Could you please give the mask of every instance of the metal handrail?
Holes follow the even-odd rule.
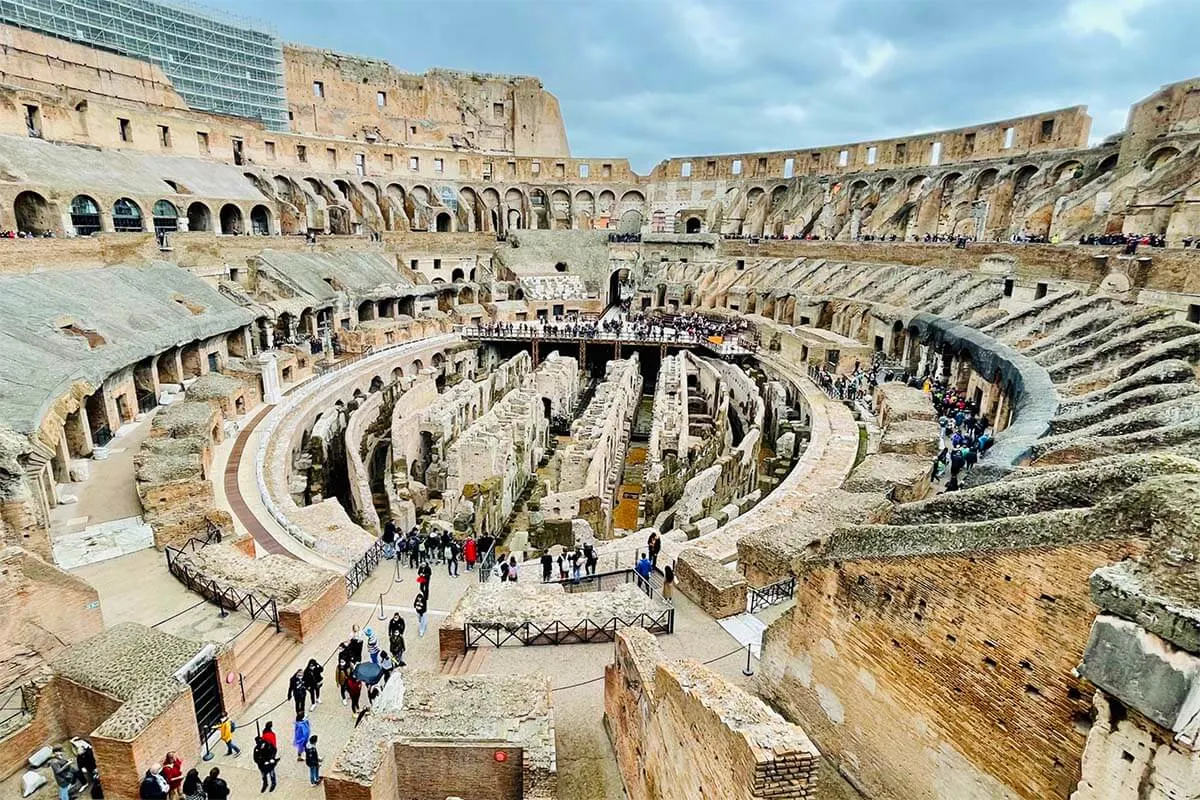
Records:
[[[351,597],[355,592],[368,577],[383,558],[384,546],[382,539],[376,539],[374,543],[357,559],[347,572],[345,576],[347,597]]]
[[[583,643],[608,642],[615,640],[618,631],[625,628],[639,627],[656,634],[669,634],[674,632],[675,610],[672,606],[659,612],[644,612],[629,618],[614,616],[600,623],[586,618],[574,623],[565,623],[559,620],[550,621],[544,625],[529,621],[513,625],[469,622],[464,623],[464,642],[466,648],[477,647],[482,641],[499,647],[511,642],[518,642],[524,645],[553,645]]]
[[[612,588],[611,584],[622,585],[633,582],[644,593],[653,599],[663,599],[660,591],[656,591],[655,581],[644,578],[633,568],[626,568],[607,571],[590,575],[581,575],[579,579],[570,578],[557,580],[548,582],[562,585],[565,592],[570,593],[596,591],[608,591]],[[652,578],[656,574],[652,572]],[[606,587],[606,583],[611,585]]]
[[[497,542],[494,540],[490,547],[482,555],[479,560],[478,579],[480,583],[485,583],[489,581],[492,576],[493,571],[497,562],[495,553]]]
[[[252,619],[264,618],[272,623],[278,633],[281,628],[276,600],[272,597],[263,598],[254,593],[223,584],[198,572],[180,560],[182,556],[199,551],[213,542],[192,537],[178,547],[169,545],[164,548],[168,570],[190,590],[196,592],[218,605],[224,617],[228,611],[240,608],[247,612]]]
[[[747,613],[754,613],[765,608],[784,602],[794,596],[796,580],[793,576],[762,587],[750,587],[747,593]]]

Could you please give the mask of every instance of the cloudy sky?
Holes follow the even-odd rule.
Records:
[[[640,173],[665,157],[821,146],[962,126],[1077,104],[1089,105],[1094,141],[1122,129],[1129,105],[1162,85],[1200,74],[1200,0],[418,0],[198,0],[204,5],[268,21],[285,40],[386,59],[401,69],[419,72],[431,67],[537,75],[560,102],[573,155],[584,157],[628,157]]]

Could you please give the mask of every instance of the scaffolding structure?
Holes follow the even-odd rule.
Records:
[[[288,124],[281,41],[272,31],[238,18],[222,15],[184,3],[149,0],[0,0],[0,22],[149,62],[161,68],[190,107],[197,110],[258,120],[269,130],[287,131]]]

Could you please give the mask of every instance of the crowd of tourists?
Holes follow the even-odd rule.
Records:
[[[990,431],[991,423],[980,411],[977,404],[940,380],[929,383],[930,396],[938,415],[940,450],[931,470],[931,479],[938,480],[950,473],[945,487],[948,492],[960,489],[960,475],[973,469],[994,444],[994,439]]]
[[[1157,248],[1163,248],[1167,246],[1165,235],[1155,234],[1116,233],[1100,235],[1090,234],[1081,236],[1079,240],[1080,245],[1122,246],[1126,254],[1134,254],[1139,246],[1145,246]],[[1189,247],[1194,239],[1188,237],[1183,240],[1183,247]]]
[[[894,380],[908,381],[910,377],[907,372],[897,371],[888,367],[883,352],[874,352],[868,365],[864,366],[860,360],[856,360],[852,371],[848,374],[837,374],[835,365],[832,371],[828,365],[809,366],[809,378],[830,397],[834,399],[864,405],[869,411],[872,407],[875,388],[882,383]]]
[[[743,320],[708,316],[695,312],[680,314],[670,314],[638,312],[626,316],[601,320],[580,318],[558,318],[554,321],[481,323],[476,329],[481,336],[522,338],[531,337],[591,339],[620,338],[669,342],[676,341],[699,341],[711,337],[731,337],[747,333],[751,327]]]

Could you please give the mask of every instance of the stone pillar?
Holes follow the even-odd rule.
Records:
[[[282,396],[279,375],[279,371],[275,354],[269,352],[261,354],[260,358],[263,389],[263,402],[270,405],[278,404],[282,400]]]
[[[85,402],[81,400],[78,411],[67,415],[64,424],[64,431],[71,454],[77,457],[85,457],[91,455],[93,448],[93,442],[90,429],[88,416]]]

